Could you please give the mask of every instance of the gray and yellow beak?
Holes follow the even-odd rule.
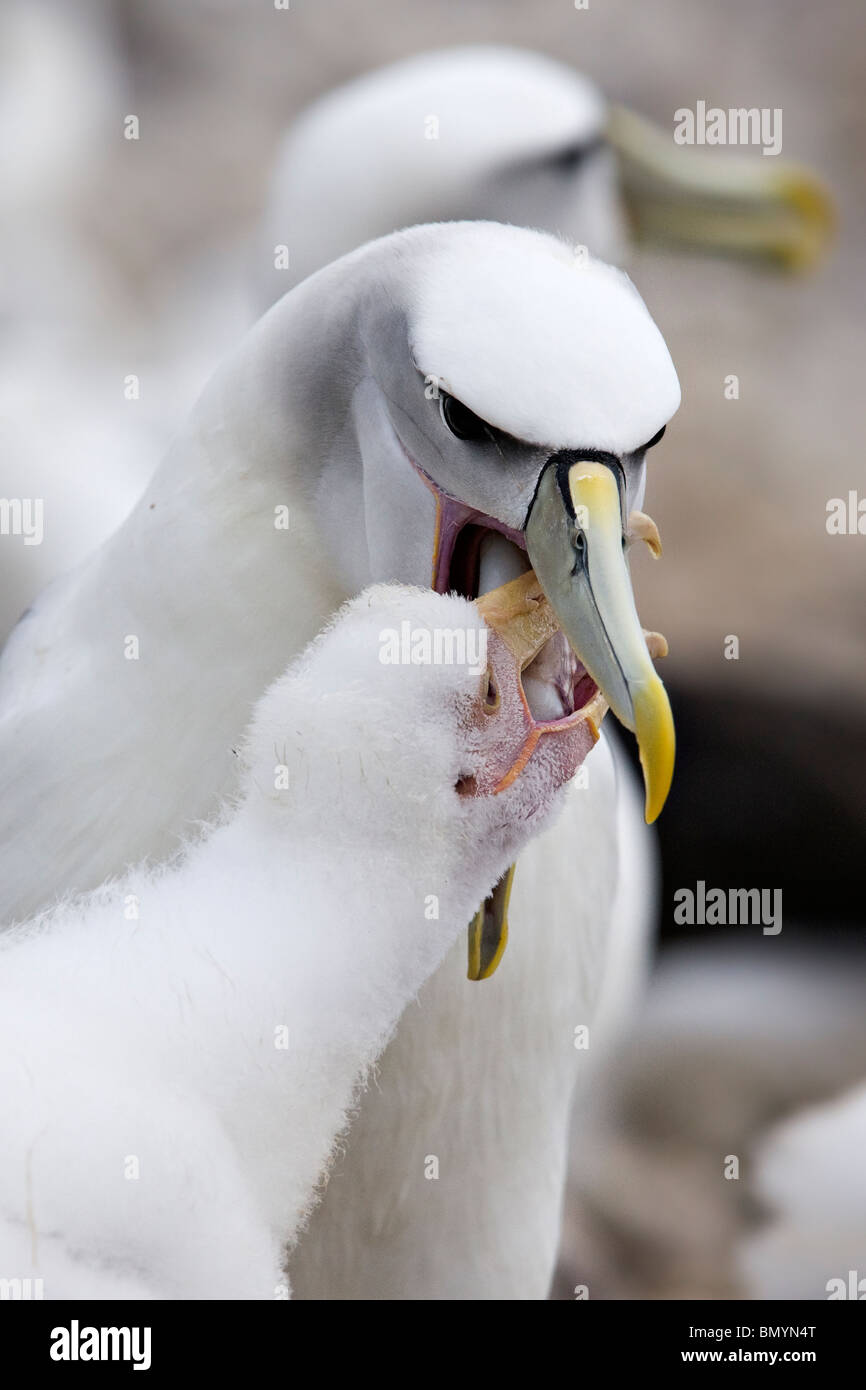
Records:
[[[636,735],[646,790],[645,812],[648,823],[655,820],[664,805],[672,780],[675,746],[673,720],[665,688],[656,673],[635,606],[625,554],[624,483],[615,465],[563,452],[553,457],[543,470],[524,530],[529,559],[572,647],[620,722]]]
[[[836,221],[833,203],[828,191],[811,171],[773,156],[731,155],[724,151],[675,145],[672,134],[626,108],[612,107],[606,137],[617,155],[622,191],[636,240],[672,244],[718,254],[761,259],[793,272],[816,265],[828,248]]]

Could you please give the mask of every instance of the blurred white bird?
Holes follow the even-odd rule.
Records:
[[[631,1014],[629,1034],[614,1057],[592,1072],[592,1094],[573,1136],[574,1163],[566,1209],[569,1221],[560,1290],[567,1297],[577,1281],[588,1281],[596,1298],[825,1298],[824,1285],[862,1241],[864,1203],[859,1182],[857,1145],[832,1143],[839,1088],[856,1097],[866,1068],[866,1021],[863,1010],[863,963],[859,958],[772,939],[748,943],[741,935],[737,941],[704,940],[663,953],[644,1003]],[[839,1126],[848,1123],[839,1104]],[[851,1138],[857,1122],[852,1107]]]
[[[499,46],[477,45],[424,53],[363,75],[321,97],[297,117],[286,134],[273,173],[267,209],[255,243],[255,273],[261,305],[268,304],[317,267],[365,241],[399,227],[439,219],[486,218],[535,227],[564,235],[604,260],[622,264],[632,237],[714,252],[759,257],[793,269],[810,265],[825,249],[833,218],[828,196],[811,173],[782,161],[743,157],[714,159],[714,151],[676,146],[671,134],[625,108],[610,105],[598,86],[570,66],[535,52]]]
[[[518,604],[488,629],[478,607],[452,596],[380,585],[357,598],[257,704],[245,742],[239,799],[167,869],[144,867],[6,935],[1,947],[0,1093],[5,1119],[0,1162],[0,1258],[3,1268],[42,1281],[47,1298],[274,1298],[281,1290],[285,1248],[308,1211],[358,1088],[410,1000],[442,961],[475,909],[529,838],[552,820],[568,779],[597,737],[581,714],[540,732],[538,750],[500,794],[493,790],[503,771],[518,763],[525,740],[518,662],[523,608]],[[452,663],[382,664],[381,633],[406,622],[415,630],[464,632],[467,653],[482,649],[501,698],[494,709],[470,655]],[[488,790],[463,795],[460,777]],[[435,887],[438,912],[424,910]]]
[[[756,1156],[752,1188],[764,1207],[764,1222],[757,1232],[740,1246],[739,1269],[750,1296],[758,1298],[866,1300],[866,1085],[861,1084],[831,1101],[795,1114],[769,1134]]]

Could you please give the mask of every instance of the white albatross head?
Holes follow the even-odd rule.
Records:
[[[195,643],[197,665],[220,663],[224,700],[229,682],[244,702],[258,673],[263,685],[343,600],[377,582],[396,582],[474,598],[534,569],[574,652],[545,650],[527,677],[526,694],[536,718],[569,716],[595,683],[620,721],[636,733],[645,773],[648,817],[658,815],[671,781],[674,739],[669,705],[648,653],[632,597],[626,557],[627,541],[658,538],[642,511],[647,452],[679,405],[679,382],[663,339],[629,278],[544,234],[491,223],[447,223],[409,229],[368,244],[305,281],[270,310],[209,385],[195,413],[116,545],[149,556],[146,598],[158,618],[177,609],[181,574],[186,648]],[[275,531],[274,512],[290,501],[291,528]]]
[[[679,383],[664,340],[628,277],[543,234],[488,222],[417,227],[371,244],[305,282],[266,316],[257,357],[270,356],[267,388],[295,401],[291,419],[304,421],[303,453],[317,457],[317,482],[306,484],[315,526],[346,593],[357,592],[372,580],[424,584],[473,598],[534,567],[576,655],[621,722],[637,734],[647,787],[647,815],[654,820],[666,798],[673,767],[673,728],[667,699],[649,658],[631,595],[624,550],[644,493],[645,456],[680,403]],[[572,674],[540,664],[541,685],[539,714],[570,713],[573,706]],[[292,341],[305,345],[302,370],[286,352],[286,328],[292,325]]]

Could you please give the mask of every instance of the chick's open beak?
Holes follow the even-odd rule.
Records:
[[[572,647],[620,722],[636,734],[646,789],[646,821],[654,821],[664,805],[672,780],[675,743],[673,721],[667,694],[654,669],[634,603],[624,549],[624,530],[619,482],[613,468],[607,464],[562,453],[549,461],[540,479],[525,527],[526,548],[535,572]]]

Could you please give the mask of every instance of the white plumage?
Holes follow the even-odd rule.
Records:
[[[255,271],[262,305],[269,303],[322,264],[396,228],[438,219],[484,218],[543,228],[579,240],[601,258],[620,262],[627,246],[626,219],[620,196],[614,151],[603,144],[608,104],[594,83],[567,65],[530,51],[492,45],[478,45],[424,53],[363,75],[325,95],[301,113],[286,134],[273,171],[267,208],[255,240]],[[273,266],[278,245],[288,249],[290,263]]]
[[[407,453],[442,487],[496,522],[519,530],[551,450],[577,440],[593,448],[600,400],[608,404],[604,443],[621,453],[627,508],[640,504],[644,483],[643,445],[675,408],[679,387],[666,350],[636,292],[608,268],[574,263],[559,243],[538,234],[488,223],[412,229],[367,247],[309,279],[267,315],[213,380],[129,522],[85,566],[47,592],[11,638],[0,664],[0,758],[4,783],[0,869],[5,916],[27,916],[57,892],[87,888],[142,858],[165,858],[195,818],[208,817],[232,780],[236,742],[256,696],[347,595],[380,578],[430,585],[436,518],[435,500]],[[585,1055],[574,1048],[575,1029],[595,1016],[610,933],[640,931],[644,923],[616,923],[618,819],[641,816],[631,790],[620,808],[611,752],[603,740],[587,761],[589,788],[572,787],[562,821],[521,856],[512,903],[512,945],[497,977],[481,985],[466,982],[464,949],[458,947],[407,1015],[354,1129],[348,1155],[301,1250],[296,1287],[307,1296],[544,1297],[556,1255],[569,1099]],[[424,384],[429,372],[491,407],[492,424],[515,419],[544,447],[500,436],[496,444],[465,445],[450,434]],[[456,311],[477,294],[491,316],[486,334]],[[485,359],[503,364],[502,396],[494,401]],[[440,1155],[440,1181],[423,1182],[423,1157]],[[563,404],[552,426],[544,419],[552,382]],[[609,347],[575,356],[574,338]],[[412,356],[424,344],[423,371]]]
[[[526,257],[527,237],[516,229],[492,229],[490,223],[465,224],[460,239],[432,247],[436,273],[426,274],[422,260],[412,300],[413,315],[410,345],[418,371],[509,434],[540,446],[580,449],[589,447],[625,454],[645,443],[680,406],[680,388],[666,344],[625,272],[596,260],[584,261],[566,242],[544,237],[547,255]],[[522,496],[511,524],[522,522]],[[467,252],[474,253],[471,275],[467,274]],[[542,361],[550,367],[545,375],[534,368]],[[579,331],[572,316],[579,313]]]
[[[0,1165],[0,1252],[3,1269],[43,1280],[45,1297],[279,1297],[285,1246],[305,1217],[360,1080],[376,1059],[406,1004],[439,964],[480,901],[529,837],[549,820],[561,797],[554,752],[500,796],[461,797],[456,780],[517,752],[506,715],[474,715],[485,697],[478,671],[468,664],[382,665],[380,633],[404,621],[431,629],[483,630],[483,619],[466,600],[383,586],[362,594],[258,702],[244,747],[238,800],[167,869],[142,868],[7,935],[2,950],[0,1074],[5,1120]]]
[[[755,1156],[753,1188],[763,1207],[764,1220],[759,1230],[739,1247],[739,1270],[750,1296],[758,1298],[866,1300],[866,1181],[863,1174],[866,1149],[866,1086],[861,1084],[831,1101],[800,1111],[779,1125],[764,1140]]]

